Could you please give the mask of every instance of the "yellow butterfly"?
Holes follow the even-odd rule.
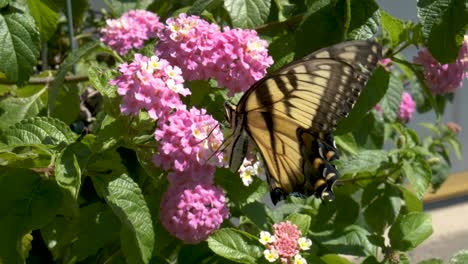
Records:
[[[290,194],[303,196],[315,194],[319,197],[329,199],[333,197],[332,187],[339,173],[329,162],[337,157],[332,133],[339,119],[348,114],[351,110],[361,91],[382,57],[382,47],[374,41],[357,40],[341,43],[321,49],[272,73],[255,83],[241,98],[237,106],[227,102],[225,103],[226,117],[233,130],[231,137],[229,166],[233,172],[237,172],[243,161],[249,145],[254,144],[262,155],[266,168],[271,198],[275,204]]]

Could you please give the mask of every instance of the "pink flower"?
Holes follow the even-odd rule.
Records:
[[[259,80],[266,74],[266,70],[273,62],[272,58],[268,55],[267,42],[258,38],[256,30],[230,29],[225,26],[221,43],[223,50],[217,64],[218,69],[213,74],[219,85],[229,88],[229,95],[239,92],[245,91],[258,80]]]
[[[226,205],[226,201],[225,194],[223,189],[212,185],[171,185],[162,197],[160,208],[161,214],[161,221],[164,227],[174,236],[188,244],[195,244],[207,239],[209,235],[219,228],[223,221],[229,217],[229,211]]]
[[[408,92],[404,91],[402,95],[402,98],[400,106],[400,111],[399,116],[402,121],[407,122],[410,120],[414,112],[416,105],[410,94]]]
[[[159,154],[155,155],[154,161],[157,166],[162,166],[165,170],[172,169],[181,172],[188,170],[201,171],[201,173],[206,174],[208,170],[205,166],[211,166],[222,167],[223,156],[221,152],[215,153],[219,148],[224,138],[217,121],[210,115],[208,115],[204,109],[200,110],[193,108],[189,111],[182,107],[170,115],[166,122],[160,124],[160,128],[155,131],[155,139],[160,142],[160,149]]]
[[[121,74],[115,79],[110,81],[110,84],[116,85],[118,94],[123,97],[123,101],[120,107],[123,114],[130,115],[128,114],[137,115],[141,109],[147,110],[150,117],[156,120],[161,119],[165,120],[173,109],[179,109],[183,105],[180,99],[179,94],[184,96],[190,94],[189,90],[183,87],[183,79],[179,68],[171,66],[166,60],[153,56],[149,58],[139,54],[135,54],[134,61],[129,64],[125,63],[118,66]]]
[[[275,238],[272,246],[276,251],[279,255],[282,262],[287,262],[291,258],[295,256],[299,253],[298,242],[299,238],[301,237],[301,233],[298,229],[296,225],[289,221],[278,223],[273,225],[274,231],[274,236]]]
[[[208,23],[196,16],[189,16],[182,14],[176,19],[169,18],[166,22],[167,26],[159,33],[160,42],[156,45],[156,54],[161,57],[180,67],[186,80],[206,80],[213,78],[217,80],[219,86],[223,86],[229,89],[229,95],[247,90],[254,83],[266,74],[266,70],[273,62],[272,58],[268,56],[267,43],[259,38],[254,30],[230,29],[226,27],[222,33],[217,25]]]
[[[101,41],[115,50],[121,55],[124,55],[133,48],[142,48],[146,40],[156,37],[157,33],[164,27],[162,23],[159,22],[159,18],[156,14],[143,10],[132,10],[126,13],[125,13],[118,19],[108,19],[106,22],[106,27],[102,28],[101,31],[102,36]]]
[[[468,77],[468,36],[465,36],[464,42],[459,52],[457,59],[453,63],[447,64],[441,64],[435,60],[427,49],[422,49],[414,59],[415,62],[421,64],[424,70],[424,75],[427,86],[431,89],[433,93],[438,94],[453,93],[460,87],[463,85],[464,78]]]

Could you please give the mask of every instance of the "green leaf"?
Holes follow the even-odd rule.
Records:
[[[290,32],[289,33],[280,35],[280,36],[274,38],[268,47],[269,53],[273,58],[274,64],[268,68],[268,72],[272,72],[278,70],[283,66],[293,61],[294,57],[294,51],[296,44],[295,34]]]
[[[51,38],[56,31],[57,26],[59,21],[59,16],[54,2],[50,0],[27,0],[27,4],[30,11],[31,15],[34,19],[39,30],[41,40],[44,44]]]
[[[78,228],[78,233],[71,246],[70,255],[70,259],[76,258],[79,262],[84,259],[95,254],[102,248],[115,242],[119,237],[119,230],[121,225],[118,219],[109,207],[101,203],[93,203],[80,209]]]
[[[49,90],[48,105],[48,113],[50,114],[54,113],[55,102],[57,97],[59,94],[60,90],[63,86],[64,81],[66,76],[68,72],[72,70],[75,64],[83,57],[95,51],[99,48],[99,42],[90,42],[77,49],[72,51],[63,62],[60,67],[55,77],[52,85]]]
[[[47,90],[47,87],[43,87],[41,90],[34,94],[29,97],[23,98],[12,97],[8,97],[0,101],[0,129],[5,129],[25,119],[26,118],[35,116],[44,108],[45,104],[41,97]]]
[[[400,107],[402,97],[403,89],[403,83],[399,77],[392,73],[390,76],[389,86],[387,91],[385,95],[382,99],[380,103],[383,113],[387,120],[391,121],[395,121],[399,117]]]
[[[228,195],[230,201],[241,207],[253,202],[260,200],[268,191],[268,187],[265,181],[258,179],[260,178],[255,177],[253,183],[248,186],[244,186],[238,174],[234,174],[228,169],[222,168],[216,169],[215,178],[215,183],[222,186],[226,191],[227,197]]]
[[[409,180],[413,188],[415,189],[416,195],[421,200],[425,193],[431,182],[432,175],[431,170],[426,160],[422,158],[418,158],[411,161],[405,160],[403,162],[402,168],[405,175]]]
[[[296,213],[294,213],[290,215],[284,220],[288,220],[295,224],[301,232],[302,236],[306,236],[308,233],[309,228],[311,223],[311,217],[308,215]]]
[[[214,0],[196,0],[187,12],[187,14],[191,15],[195,15],[200,16],[205,10],[209,10],[215,6],[219,4],[220,1]]]
[[[364,208],[364,215],[366,222],[372,231],[382,235],[384,232],[386,227],[391,225],[396,219],[401,207],[400,191],[394,185],[377,182],[367,185],[362,196],[362,205]],[[376,217],[377,214],[380,217]]]
[[[302,22],[296,32],[296,58],[300,58],[311,52],[319,49],[343,41],[344,27],[340,21],[343,17],[337,11],[337,1],[331,0],[319,0],[311,2],[311,6],[307,11]],[[314,36],[314,41],[310,41],[310,36]]]
[[[289,18],[296,7],[296,5],[292,3],[291,4],[289,0],[275,0],[274,2],[278,10],[278,21],[284,21],[288,19]]]
[[[334,230],[340,230],[345,229],[350,226],[354,224],[357,220],[359,216],[360,212],[360,204],[350,197],[349,194],[341,194],[341,189],[337,189],[335,195],[335,199],[331,202],[320,206],[317,215],[313,218],[314,222],[312,223],[311,230],[314,232],[320,232]],[[335,237],[338,234],[334,234]]]
[[[417,263],[419,264],[443,264],[443,260],[441,259],[437,259],[433,258],[432,259],[424,260]]]
[[[392,248],[397,250],[404,251],[408,251],[415,248],[430,236],[433,232],[432,225],[431,215],[426,213],[418,212],[411,212],[406,215],[401,215],[390,229],[389,232],[389,237]]]
[[[406,209],[410,212],[422,212],[423,210],[423,204],[421,200],[415,194],[415,193],[402,186],[398,186],[403,196],[403,201],[404,199]]]
[[[341,256],[333,254],[328,254],[321,257],[319,258],[326,263],[331,264],[353,264],[349,260]]]
[[[392,16],[386,12],[380,9],[382,26],[385,31],[389,36],[391,43],[391,47],[395,47],[402,43],[405,39],[407,32],[406,33],[404,22],[399,19],[395,17]]]
[[[254,224],[260,229],[264,230],[268,229],[268,221],[267,217],[269,212],[264,203],[257,202],[253,202],[246,205],[241,208],[242,215],[246,217]]]
[[[27,81],[33,72],[33,68],[37,62],[36,60],[39,55],[40,47],[40,38],[39,33],[32,16],[22,8],[13,3],[0,11],[0,47],[2,47],[0,50],[0,71],[5,73],[9,80],[20,85]]]
[[[360,120],[365,117],[366,113],[375,107],[377,104],[384,96],[387,92],[389,87],[389,83],[390,75],[383,67],[378,67],[366,85],[349,115],[345,118],[341,119],[338,124],[334,134],[338,135],[347,133],[351,131],[360,124]]]
[[[254,28],[264,24],[268,17],[271,3],[271,1],[267,0],[224,0],[224,6],[230,16],[232,21],[233,27],[242,28]]]
[[[127,122],[122,118],[116,119],[109,115],[102,115],[104,116],[102,120],[99,118],[97,123],[99,124],[97,131],[95,131],[96,135],[96,139],[93,146],[93,150],[97,152],[102,152],[114,147],[122,140],[125,133],[128,129]]]
[[[341,159],[336,161],[336,165],[342,175],[358,173],[367,172],[371,172],[371,173],[375,172],[379,169],[382,164],[388,160],[387,152],[383,150],[366,150],[359,152],[357,156],[349,157]]]
[[[10,0],[0,0],[0,8],[3,8],[8,5]]]
[[[321,243],[322,246],[333,252],[337,254],[342,254],[358,256],[365,256],[373,254],[375,252],[375,248],[369,241],[367,237],[370,235],[366,230],[359,226],[355,225],[350,225],[344,229],[339,232],[324,234],[315,234],[314,238]]]
[[[61,120],[67,124],[71,124],[78,119],[80,112],[80,96],[78,92],[79,88],[77,84],[65,84],[59,92],[56,99],[54,109],[55,109],[51,116],[57,118]]]
[[[380,264],[380,263],[376,258],[375,256],[369,256],[361,263],[364,264]]]
[[[103,197],[120,220],[122,225],[120,236],[122,248],[129,263],[148,263],[151,257],[154,245],[154,234],[152,222],[148,207],[139,186],[124,172],[118,170],[110,174],[100,174],[92,177],[95,188]],[[106,160],[107,163],[113,160]]]
[[[56,183],[52,180],[43,178],[38,174],[28,169],[9,169],[1,166],[0,171],[0,192],[2,195],[2,201],[0,204],[0,209],[2,213],[0,216],[0,258],[3,263],[24,263],[25,253],[22,248],[23,240],[26,234],[33,230],[41,228],[54,217],[61,204],[61,193]]]
[[[121,115],[119,107],[118,107],[121,101],[121,97],[117,93],[117,89],[115,86],[111,86],[108,81],[112,79],[112,72],[94,66],[89,68],[88,73],[89,78],[90,82],[97,91],[101,94],[103,98],[104,110],[109,113],[112,113],[113,116],[116,117]]]
[[[7,166],[13,168],[47,168],[51,163],[51,153],[44,149],[40,147],[21,147],[10,149],[0,150],[0,166]]]
[[[259,245],[258,238],[249,234],[236,229],[228,228],[224,228],[218,230],[211,235],[207,240],[209,248],[215,253],[225,258],[236,262],[243,263],[257,263],[257,259],[261,257],[263,249]]]
[[[373,37],[378,31],[380,26],[380,14],[378,6],[374,0],[355,0],[351,2],[351,19],[348,31],[347,38],[350,39],[369,39]]]
[[[449,263],[452,264],[461,264],[468,263],[468,250],[462,250],[458,252],[451,258]]]
[[[85,166],[89,159],[91,154],[90,150],[85,144],[77,142],[69,145],[61,152],[55,164],[55,177],[58,184],[63,188],[69,191],[72,197],[77,199],[81,184],[81,178],[82,170],[85,169]]]
[[[66,124],[59,120],[53,118],[43,117],[35,117],[27,119],[4,131],[2,137],[2,141],[6,144],[10,145],[10,147],[17,146],[40,144],[52,146],[56,146],[61,143],[69,144],[74,141],[77,137]]]
[[[468,10],[465,0],[419,0],[417,4],[418,10],[418,16],[422,25],[422,31],[425,42],[432,55],[442,64],[453,62],[457,56],[460,47],[461,47],[468,22]]]
[[[177,263],[192,264],[231,264],[235,263],[219,256],[213,253],[213,252],[208,246],[207,242],[203,242],[196,245],[184,245],[179,252],[177,259]]]
[[[431,183],[433,191],[437,191],[447,179],[451,171],[451,168],[447,161],[444,159],[442,155],[438,154],[437,154],[432,158],[438,160],[435,162],[430,164],[431,171],[432,175],[431,179]]]

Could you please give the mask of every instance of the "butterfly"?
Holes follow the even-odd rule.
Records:
[[[339,157],[332,135],[338,121],[350,112],[361,91],[377,66],[378,61],[382,58],[382,48],[378,43],[368,40],[356,40],[337,44],[318,50],[267,75],[249,88],[243,95],[237,105],[225,102],[225,115],[233,131],[228,149],[230,169],[234,172],[238,171],[246,155],[249,146],[254,145],[260,153],[266,167],[267,180],[270,187],[270,195],[274,204],[284,199],[290,194],[300,196],[315,195],[323,199],[333,199],[332,187],[338,176],[338,171],[330,162]]]

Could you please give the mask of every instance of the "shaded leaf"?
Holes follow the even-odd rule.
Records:
[[[34,19],[39,30],[41,40],[44,44],[51,38],[56,31],[57,26],[59,21],[59,17],[57,9],[54,2],[50,0],[27,0],[27,4],[31,15]]]
[[[267,0],[224,0],[224,6],[231,18],[234,27],[243,28],[254,28],[261,25],[265,23],[269,13],[271,1]]]

